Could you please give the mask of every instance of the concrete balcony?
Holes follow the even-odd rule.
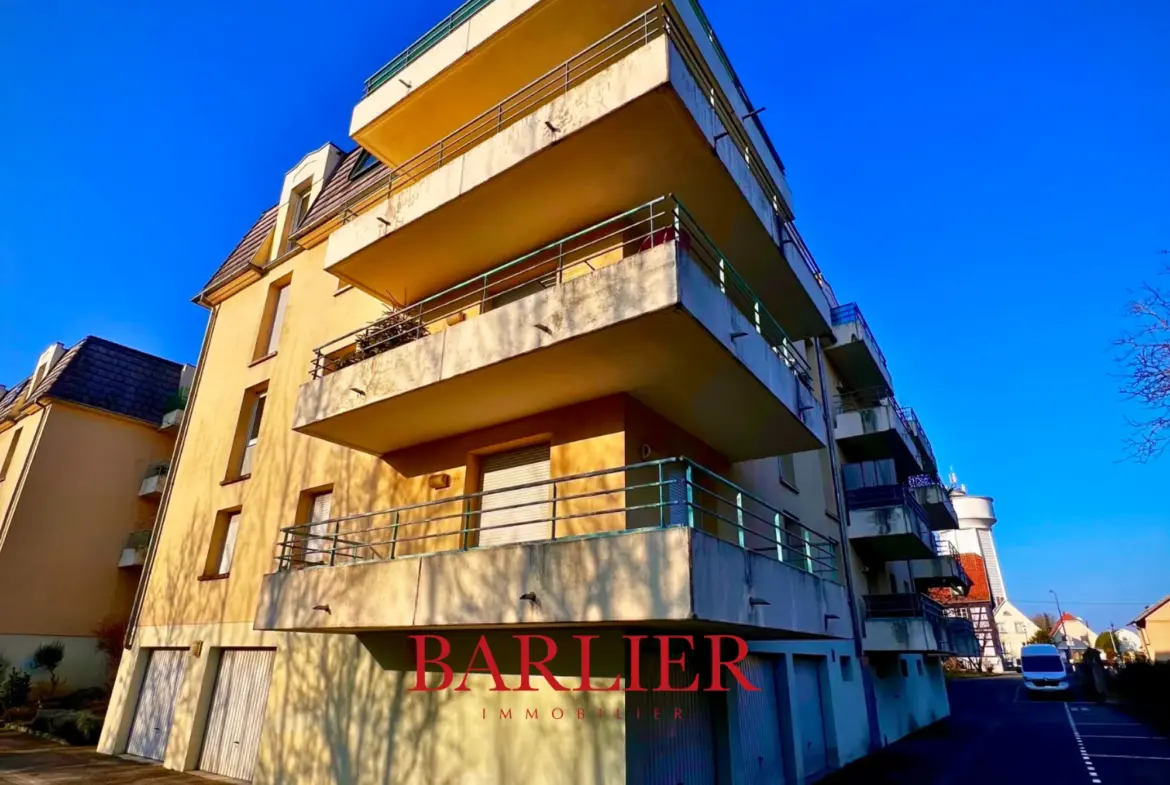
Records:
[[[876,562],[923,559],[934,557],[936,550],[935,541],[926,523],[926,514],[907,488],[897,485],[855,489],[846,492],[849,521],[849,540],[865,560]]]
[[[938,603],[921,594],[865,595],[865,632],[864,649],[868,652],[942,654],[953,654],[948,627],[949,622]]]
[[[836,415],[834,433],[844,460],[848,462],[858,462],[890,458],[894,460],[899,478],[922,474],[922,459],[918,445],[911,435],[909,426],[896,402],[877,391],[865,390],[839,395],[835,402]]]
[[[928,524],[933,531],[954,530],[959,528],[957,512],[950,498],[949,491],[938,482],[937,478],[929,475],[910,476],[908,484],[911,488],[916,499],[926,512]]]
[[[950,653],[958,657],[973,658],[983,657],[983,650],[976,634],[973,623],[970,619],[947,617],[946,623]]]
[[[118,568],[136,568],[144,565],[152,534],[151,530],[147,529],[133,532],[126,538],[118,563]]]
[[[973,584],[960,561],[958,551],[952,543],[936,541],[936,555],[931,558],[913,560],[910,564],[916,590],[923,591],[933,588],[952,588],[963,594],[967,593]]]
[[[825,353],[848,388],[859,390],[870,389],[891,395],[893,391],[892,380],[884,356],[859,307],[854,303],[833,308],[831,312],[834,340],[834,344],[825,346]]]
[[[168,477],[169,467],[169,462],[160,462],[150,466],[141,481],[138,496],[145,498],[158,498],[164,493]]]
[[[171,433],[177,432],[180,429],[184,415],[184,409],[175,409],[165,414],[160,425],[160,430],[164,432]]]
[[[920,421],[912,408],[906,407],[902,409],[903,418],[908,426],[911,436],[918,447],[924,473],[937,473],[938,467],[932,446]]]
[[[684,201],[719,247],[740,261],[741,273],[788,333],[797,339],[829,332],[829,299],[812,262],[786,237],[784,196],[766,159],[757,154],[740,118],[721,100],[712,101],[713,80],[667,6],[656,6],[632,28],[622,27],[581,55],[588,67],[558,70],[482,114],[467,127],[377,177],[344,211],[351,219],[328,236],[325,267],[338,278],[399,307],[412,305],[495,263],[511,258],[628,207],[671,191]]]
[[[723,479],[681,458],[609,469],[486,493],[463,495],[335,521],[293,526],[282,531],[276,572],[263,578],[254,629],[345,633],[430,628],[616,623],[738,629],[754,637],[811,636],[841,638],[850,635],[848,597],[838,580],[838,544],[783,518],[781,512]],[[503,508],[492,498],[509,500]]]
[[[302,386],[292,427],[300,432],[377,455],[612,394],[628,393],[735,461],[819,449],[828,442],[823,412],[812,391],[808,364],[726,259],[676,200],[663,197],[560,240],[318,349],[313,381]]]

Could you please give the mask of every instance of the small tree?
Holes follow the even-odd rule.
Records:
[[[1117,658],[1118,654],[1114,646],[1114,638],[1111,632],[1103,632],[1098,635],[1094,644],[1095,648],[1105,653],[1107,659],[1111,661]]]
[[[6,709],[12,709],[24,706],[27,702],[31,681],[29,674],[19,669],[10,668],[0,684],[0,703]]]
[[[1145,411],[1144,416],[1138,419],[1126,418],[1134,433],[1126,441],[1131,457],[1144,463],[1162,454],[1170,442],[1170,290],[1145,283],[1127,308],[1132,327],[1113,342],[1118,351],[1117,361],[1122,371],[1119,391],[1124,399],[1138,403]],[[1162,274],[1170,274],[1169,264]]]
[[[1055,640],[1050,630],[1046,628],[1041,628],[1029,638],[1027,642],[1029,644],[1054,644]]]
[[[1057,623],[1057,618],[1048,612],[1033,614],[1030,618],[1033,623],[1043,631],[1050,633],[1055,627]]]
[[[30,664],[34,670],[45,670],[49,673],[50,683],[50,696],[55,695],[58,684],[56,672],[64,658],[64,645],[59,641],[40,645],[35,651]]]

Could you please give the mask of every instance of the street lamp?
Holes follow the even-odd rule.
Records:
[[[1058,612],[1058,619],[1055,627],[1058,628],[1061,626],[1063,619],[1063,612],[1062,612],[1057,594],[1054,590],[1050,590],[1054,597]],[[1071,652],[1068,641],[1069,637],[1067,631],[1064,634],[1064,639],[1066,651],[1066,659],[1068,659],[1071,665]]]

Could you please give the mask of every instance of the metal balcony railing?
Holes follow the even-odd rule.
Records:
[[[901,485],[887,485],[859,488],[846,491],[847,507],[851,510],[878,509],[878,508],[904,506],[910,509],[908,523],[920,540],[934,548],[936,544],[936,540],[927,523],[928,519],[925,510],[914,496],[911,490]]]
[[[837,583],[837,542],[795,522],[762,499],[685,458],[674,458],[568,476],[491,491],[462,495],[321,522],[302,523],[282,529],[276,558],[278,571],[320,566],[331,566],[425,556],[443,552],[477,549],[483,533],[538,526],[539,538],[523,537],[524,542],[545,542],[609,536],[625,531],[686,527],[705,530],[745,550],[769,557],[821,578]],[[522,498],[524,490],[534,490],[535,500],[504,504],[498,501]],[[572,533],[584,527],[594,533]],[[487,508],[493,517],[485,522]]]
[[[935,533],[934,537],[936,549],[936,554],[940,556],[950,557],[958,561],[959,553],[955,545],[948,540],[944,540]]]
[[[677,199],[668,195],[645,204],[538,249],[526,255],[384,317],[367,326],[343,335],[315,349],[310,373],[314,380],[430,335],[434,327],[453,318],[462,319],[550,289],[614,261],[674,241],[721,290],[789,368],[812,399],[812,369],[750,287]]]
[[[904,411],[892,396],[883,388],[879,387],[852,391],[842,393],[834,398],[834,410],[836,414],[854,411],[862,411],[882,407],[890,409],[902,426],[906,436],[912,438],[911,427],[905,416]]]
[[[878,619],[897,618],[925,618],[940,622],[945,616],[941,605],[926,595],[915,593],[899,593],[882,595],[864,595],[864,601],[866,618]]]
[[[855,302],[834,307],[831,312],[831,321],[833,326],[837,326],[856,322],[874,350],[883,368],[888,368],[886,359],[878,343],[874,334],[869,327],[859,307]]]
[[[913,409],[909,407],[899,407],[899,413],[904,421],[907,425],[909,431],[925,452],[929,454],[932,463],[936,463],[934,459],[934,454],[932,446],[921,423]]]
[[[427,32],[365,81],[365,92],[367,96],[443,40],[461,25],[483,8],[491,4],[495,0],[468,0]]]
[[[716,116],[726,132],[715,145],[731,144],[771,202],[783,243],[793,242],[823,290],[829,291],[823,276],[787,218],[787,201],[762,162],[739,116],[702,65],[703,61],[670,7],[662,4],[654,6],[412,158],[371,178],[369,185],[341,204],[298,229],[294,236],[303,236],[340,213],[348,220],[382,199],[404,190],[512,125],[662,35],[670,39],[704,94],[710,97]]]
[[[128,535],[124,545],[124,550],[133,550],[141,552],[145,552],[149,546],[152,535],[152,530],[146,529],[135,531]]]
[[[164,461],[162,462],[156,462],[151,464],[144,473],[142,477],[143,481],[156,477],[165,478],[169,472],[169,462]]]

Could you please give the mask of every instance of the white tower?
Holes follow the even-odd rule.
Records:
[[[992,497],[967,494],[965,486],[957,484],[956,474],[952,471],[950,476],[952,487],[951,497],[959,522],[959,529],[939,533],[943,539],[954,544],[959,553],[980,554],[986,567],[993,604],[997,605],[1008,598],[991,530],[997,522]]]

